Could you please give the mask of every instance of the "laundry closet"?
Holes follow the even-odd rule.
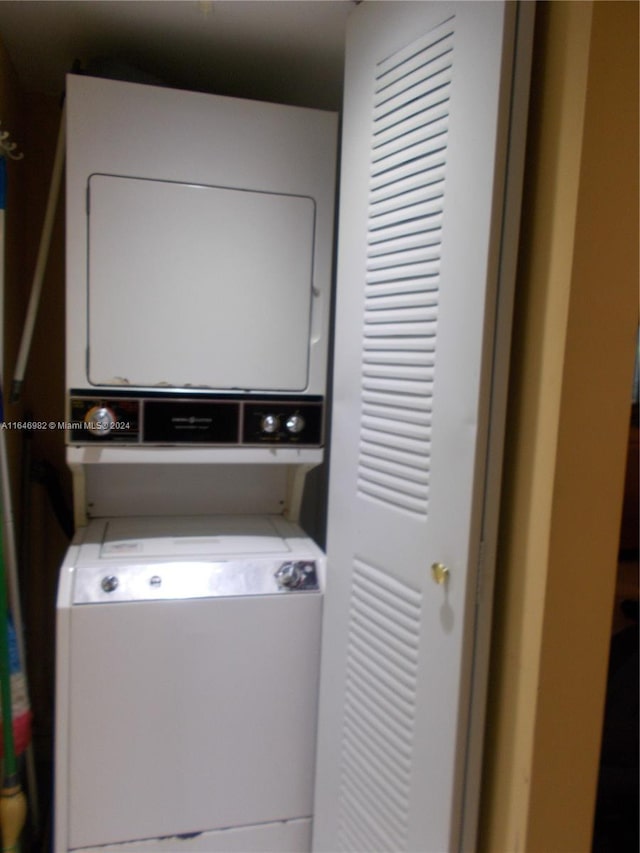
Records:
[[[491,585],[502,440],[523,147],[531,15],[520,3],[366,3],[354,9],[348,26],[345,93],[340,143],[336,113],[70,74],[66,91],[66,461],[72,473],[76,536],[61,567],[57,604],[55,851],[218,851],[453,850],[472,846],[477,815],[488,636]],[[329,462],[327,553],[300,524],[306,479],[321,463]],[[339,225],[334,283],[334,215]]]

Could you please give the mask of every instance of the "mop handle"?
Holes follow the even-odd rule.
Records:
[[[65,156],[65,106],[63,102],[60,122],[57,143],[47,204],[41,237],[34,274],[29,304],[11,389],[10,402],[17,402],[20,398],[24,376],[40,300],[43,280],[48,257]]]

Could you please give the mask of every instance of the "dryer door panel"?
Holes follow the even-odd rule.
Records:
[[[315,204],[309,197],[98,174],[88,180],[88,330],[87,367],[89,383],[98,386],[120,385],[287,391],[303,391],[308,383],[308,374]]]

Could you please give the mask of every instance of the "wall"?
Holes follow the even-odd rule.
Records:
[[[70,502],[70,483],[64,460],[63,431],[4,430],[8,450],[24,630],[31,702],[34,713],[34,755],[40,778],[42,805],[49,799],[53,712],[55,595],[58,569],[68,541],[54,515],[42,478],[44,472],[52,482],[52,475],[60,482],[64,502]],[[8,194],[6,216],[5,292],[3,303],[3,387],[9,394],[30,292],[47,197],[60,111],[58,99],[23,94],[4,47],[0,42],[0,120],[25,157],[21,161],[8,162]],[[64,305],[63,217],[61,204],[57,214],[51,248],[21,401],[14,405],[5,400],[5,422],[64,419],[63,389]],[[31,809],[35,806],[32,790],[28,791]]]
[[[16,319],[23,314],[26,301],[22,284],[23,278],[21,272],[24,266],[25,180],[24,160],[6,159],[7,188],[5,222],[4,290],[2,307],[4,321],[2,329],[2,389],[9,389],[19,340],[19,324]],[[0,43],[0,115],[1,131],[10,133],[10,141],[16,144],[15,154],[24,153],[25,131],[18,81],[4,46]],[[11,462],[11,478],[14,504],[18,503],[20,493],[18,488],[19,478],[18,462],[20,438],[18,434],[5,431],[4,435]],[[13,419],[21,416],[21,408],[9,405],[7,398],[5,419]]]
[[[63,505],[70,509],[71,501],[70,476],[64,460],[64,431],[46,429],[30,433],[23,442],[24,500],[21,553],[27,649],[32,702],[35,714],[34,741],[43,789],[43,803],[50,797],[48,777],[53,737],[54,689],[55,603],[58,570],[68,543],[53,510],[49,488],[59,486]],[[23,388],[25,419],[46,423],[64,421],[64,206],[61,198],[55,218],[50,250]],[[27,186],[25,284],[29,294],[41,235],[60,117],[60,101],[56,98],[39,95],[29,95],[23,99],[29,149],[29,161],[25,164]]]
[[[637,46],[638,6],[622,2],[555,2],[538,4],[522,239],[517,290],[505,481],[498,566],[480,847],[498,853],[575,853],[590,850],[615,576],[638,305]]]

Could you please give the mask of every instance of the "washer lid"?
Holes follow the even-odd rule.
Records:
[[[200,557],[286,553],[290,551],[288,543],[279,533],[271,518],[264,516],[200,516],[192,517],[114,518],[106,522],[104,534],[99,550],[99,559],[123,559]]]

